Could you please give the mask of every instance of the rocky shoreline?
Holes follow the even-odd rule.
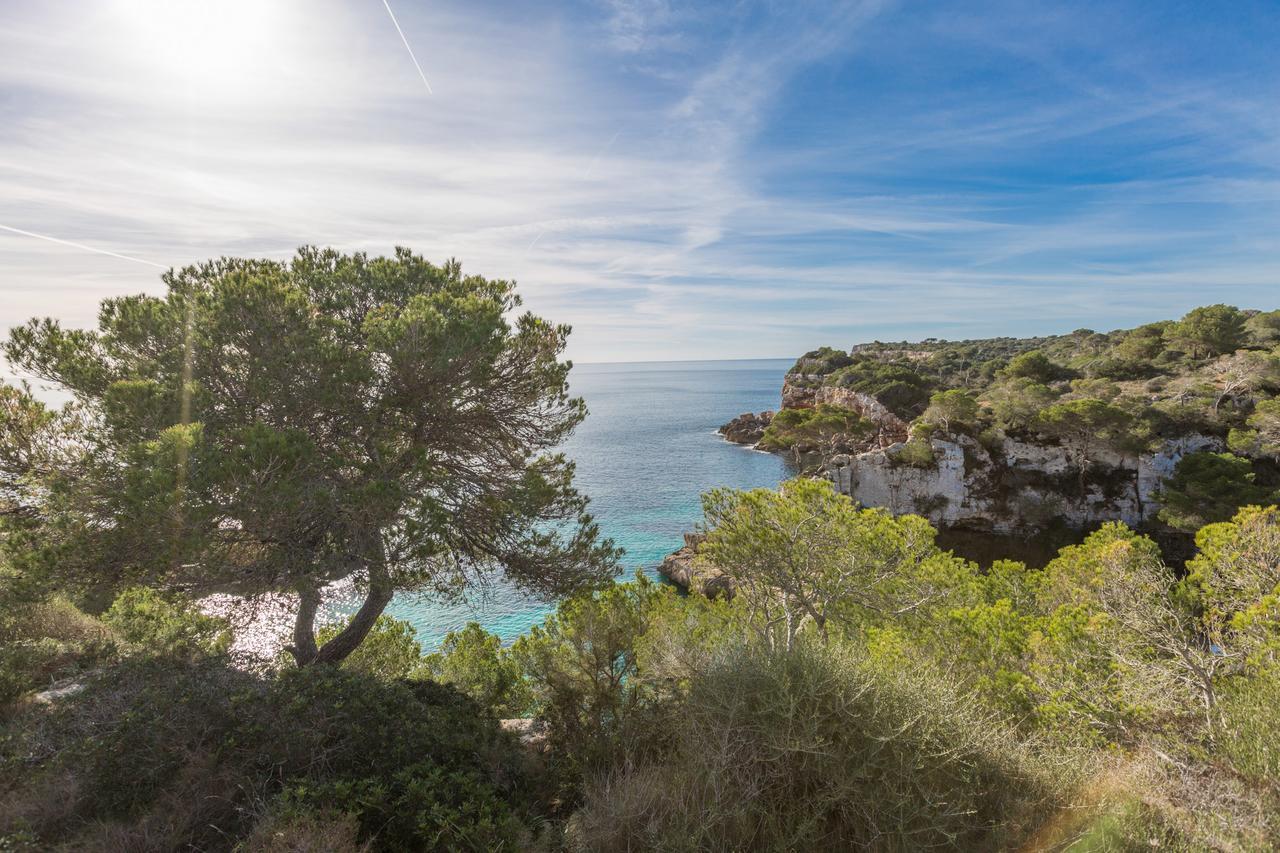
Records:
[[[830,479],[838,490],[866,506],[882,507],[894,514],[919,514],[940,529],[952,528],[1029,537],[1053,523],[1080,529],[1114,519],[1136,527],[1153,521],[1159,509],[1158,489],[1186,453],[1224,449],[1220,438],[1196,433],[1168,439],[1153,453],[1094,451],[1082,475],[1078,473],[1078,449],[1061,442],[991,430],[979,437],[956,431],[922,430],[903,421],[870,395],[835,387],[804,387],[789,374],[782,389],[782,411],[828,405],[852,411],[874,427],[853,452],[833,449],[834,444],[800,443],[785,449],[759,444],[778,412],[743,413],[718,429],[727,440],[762,450],[788,454],[803,472]],[[906,457],[907,443],[925,451],[925,461]]]
[[[718,428],[718,434],[731,443],[788,456],[803,474],[829,479],[837,490],[865,506],[881,507],[896,515],[913,514],[927,518],[941,533],[1034,540],[1054,531],[1085,530],[1107,521],[1121,521],[1135,528],[1159,530],[1160,489],[1185,455],[1205,451],[1221,452],[1226,446],[1221,436],[1194,430],[1168,437],[1141,453],[1093,446],[1087,454],[1069,441],[1029,429],[994,426],[969,430],[913,420],[898,401],[827,381],[831,368],[874,353],[879,345],[863,345],[845,355],[823,350],[803,356],[783,380],[779,409],[742,413]],[[702,535],[689,533],[682,547],[663,560],[659,574],[686,590],[699,583],[718,591],[728,591],[726,579],[697,577],[693,563]],[[932,354],[923,344],[918,351],[896,348],[879,353],[908,365],[924,361]],[[814,422],[821,427],[810,432],[792,426]],[[848,429],[837,418],[851,418]]]
[[[757,414],[749,412],[741,414],[719,428],[718,433],[731,443],[755,446],[762,439],[775,414],[775,411],[764,411]]]
[[[729,579],[717,571],[704,569],[699,572],[695,564],[697,550],[706,537],[701,533],[684,533],[684,546],[665,557],[657,570],[661,576],[682,590],[687,591],[697,588],[710,598],[720,595],[732,596],[732,586]]]

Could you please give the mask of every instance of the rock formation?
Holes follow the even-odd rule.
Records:
[[[718,432],[728,441],[739,444],[754,445],[761,440],[775,413],[771,411],[765,411],[758,414],[748,412],[741,414],[719,428]]]
[[[695,572],[694,561],[698,548],[706,537],[702,533],[685,533],[683,546],[665,558],[658,568],[659,574],[680,588],[687,590],[692,588],[697,582],[704,593],[710,597],[714,597],[720,594],[732,594],[732,586],[728,578],[718,572],[705,569]]]
[[[902,444],[854,455],[838,455],[825,460],[821,470],[839,490],[865,505],[882,507],[896,514],[914,513],[928,518],[935,526],[971,529],[1003,534],[1031,534],[1056,521],[1075,528],[1118,519],[1132,525],[1152,520],[1159,508],[1156,492],[1185,453],[1222,449],[1219,438],[1193,434],[1166,442],[1157,452],[1128,456],[1112,452],[1098,452],[1083,476],[1083,491],[1072,447],[1021,440],[997,432],[992,440],[981,442],[967,435],[932,437],[933,465],[909,465],[896,459]]]

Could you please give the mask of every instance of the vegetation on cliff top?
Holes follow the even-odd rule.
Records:
[[[1194,309],[1180,320],[1105,333],[1082,330],[1054,337],[862,344],[847,352],[825,347],[803,355],[787,375],[785,397],[793,402],[777,414],[759,446],[827,456],[907,441],[891,457],[896,463],[931,466],[930,436],[965,433],[992,447],[1002,435],[1069,447],[1081,495],[1098,452],[1129,456],[1158,450],[1172,439],[1193,435],[1207,436],[1228,454],[1188,454],[1161,493],[1161,521],[1186,532],[1228,517],[1241,505],[1274,500],[1280,479],[1280,312],[1242,311],[1222,304]],[[872,397],[901,420],[895,433],[863,411],[825,403],[810,411],[810,396],[820,388],[845,389]],[[841,422],[850,426],[843,435],[837,431]]]
[[[1137,414],[1139,409],[1151,409],[1144,416],[1153,432],[1163,436],[1204,429],[1225,436],[1232,427],[1257,431],[1246,423],[1257,402],[1280,390],[1280,312],[1243,311],[1223,304],[1196,308],[1181,319],[1101,334],[1084,328],[1067,335],[1035,338],[1001,338],[951,342],[935,339],[915,342],[860,344],[847,353],[826,346],[802,356],[790,370],[787,381],[797,387],[838,386],[874,395],[907,421],[925,412],[933,392],[963,388],[983,403],[999,425],[1015,429],[1029,425],[1017,413],[1017,403],[1025,401],[1033,412],[1046,401],[1096,398]]]

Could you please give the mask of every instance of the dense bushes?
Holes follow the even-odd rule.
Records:
[[[416,670],[415,678],[427,678],[451,685],[502,717],[522,717],[529,711],[533,700],[529,686],[523,678],[518,664],[510,650],[503,647],[498,637],[485,631],[478,623],[470,622],[462,630],[448,632],[439,650],[426,656]]]
[[[748,647],[734,650],[694,681],[686,698],[668,712],[677,737],[671,756],[660,763],[624,768],[591,784],[570,835],[583,850],[855,850],[992,849],[1014,845],[1049,810],[1068,779],[1053,780],[999,723],[929,673],[878,668],[852,650],[804,643],[785,653]]]
[[[171,655],[190,659],[227,651],[233,638],[226,621],[200,612],[190,601],[176,595],[165,597],[150,589],[138,587],[125,590],[99,620],[59,596],[43,600],[23,600],[11,594],[0,594],[0,708],[21,698],[24,694],[118,661],[122,654],[133,653]]]
[[[1184,579],[1165,566],[1153,542],[1119,524],[1107,525],[1038,571],[1004,560],[984,569],[938,549],[924,520],[861,509],[820,481],[800,481],[778,492],[722,492],[707,496],[707,531],[698,571],[719,568],[741,586],[731,599],[686,595],[645,579],[572,598],[510,649],[473,624],[422,659],[409,627],[386,619],[372,634],[367,656],[352,655],[341,665],[260,671],[233,668],[215,645],[169,643],[164,654],[149,654],[145,635],[158,646],[203,624],[174,603],[131,592],[112,608],[119,633],[81,614],[77,625],[99,625],[116,648],[79,694],[12,710],[0,748],[0,836],[6,844],[75,849],[449,849],[968,849],[1136,849],[1258,849],[1278,831],[1276,724],[1280,523],[1275,509],[1249,509],[1201,531]],[[522,747],[498,725],[498,714],[532,713],[535,744]]]
[[[341,666],[345,669],[385,679],[393,680],[408,677],[420,664],[423,649],[416,639],[416,630],[407,623],[383,614],[376,619],[369,633],[352,654],[342,661]],[[322,643],[334,637],[348,624],[350,620],[326,624],[316,632],[317,642]]]
[[[1189,454],[1179,460],[1172,476],[1165,481],[1160,492],[1161,507],[1159,518],[1170,526],[1186,531],[1194,531],[1208,524],[1228,520],[1240,506],[1274,501],[1278,496],[1273,489],[1255,484],[1256,475],[1248,459],[1229,453],[1198,452]]]
[[[163,596],[157,591],[144,587],[125,589],[104,615],[103,620],[122,640],[151,654],[168,654],[183,657],[191,657],[228,651],[232,640],[230,626],[225,620],[202,613],[189,600],[177,595]]]
[[[640,577],[634,584],[618,585],[597,594],[580,596],[564,602],[555,614],[515,643],[512,652],[527,678],[537,716],[547,723],[554,766],[562,786],[572,792],[583,777],[629,762],[660,749],[667,734],[658,722],[657,710],[666,686],[641,664],[641,643],[661,600],[669,600],[673,591]]]
[[[0,708],[30,691],[43,688],[58,680],[76,675],[115,658],[118,642],[112,632],[98,621],[84,614],[67,601],[56,598],[45,602],[17,607],[5,601],[4,611],[0,616]]]
[[[533,794],[523,755],[482,708],[450,688],[428,683],[395,683],[328,667],[287,670],[276,677],[233,669],[219,656],[192,662],[166,657],[130,661],[91,681],[85,691],[47,717],[38,708],[25,711],[13,721],[2,751],[5,807],[0,813],[0,835],[27,830],[47,845],[64,844],[80,849],[228,849],[263,821],[286,827],[320,820],[349,822],[359,839],[376,839],[381,849],[446,850],[524,850],[534,841],[528,818]]]
[[[812,408],[784,409],[774,416],[757,446],[762,450],[795,450],[801,452],[820,450],[835,452],[857,446],[875,430],[874,425],[852,410],[832,405],[820,404]]]

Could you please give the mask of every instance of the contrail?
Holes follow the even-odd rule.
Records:
[[[429,95],[433,95],[432,90],[423,70],[416,57],[387,0],[383,0],[383,4],[395,27],[419,75],[427,90]]]
[[[36,233],[6,225],[0,224],[0,230],[8,231],[13,233],[79,249],[86,251],[167,270],[170,266],[148,260],[130,256],[50,236]]]

